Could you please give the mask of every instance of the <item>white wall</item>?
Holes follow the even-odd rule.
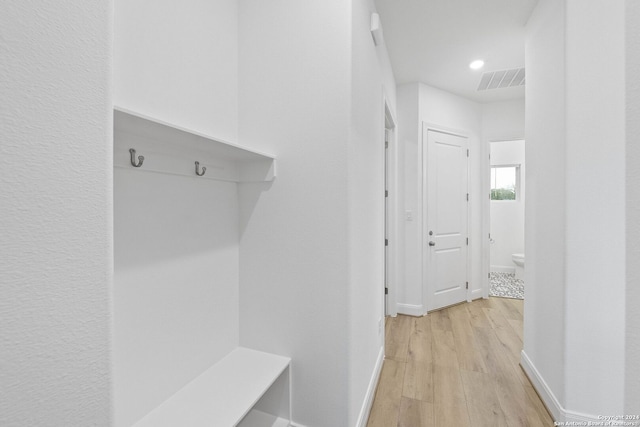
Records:
[[[268,2],[242,0],[239,8],[240,36],[239,122],[240,142],[277,155],[279,175],[272,185],[240,184],[241,209],[240,344],[293,357],[293,421],[315,427],[355,424],[365,418],[366,400],[384,340],[377,326],[383,312],[383,133],[384,129],[383,88],[393,108],[395,96],[393,78],[384,48],[374,48],[368,24],[374,7],[371,1],[304,3],[287,0]]]
[[[489,182],[490,172],[488,158],[491,141],[510,141],[523,139],[525,134],[525,98],[514,100],[482,104],[482,138],[484,151],[480,154],[482,159],[487,159],[483,169],[482,176],[483,187],[487,193],[490,187]],[[483,249],[482,270],[481,277],[484,282],[486,279],[487,294],[488,296],[488,278],[489,266],[491,262],[491,257],[485,258],[493,248],[488,239],[484,239],[491,231],[491,226],[489,216],[483,216],[483,224],[482,241]],[[492,202],[487,198],[483,198],[482,212],[490,212]],[[525,181],[525,172],[521,170],[521,179]],[[522,244],[518,252],[524,252],[524,244]],[[506,264],[514,268],[510,258]]]
[[[117,426],[131,425],[239,344],[239,216],[236,184],[149,173],[136,169],[115,169],[115,287],[114,291],[115,341],[115,417]],[[238,23],[236,2],[232,0],[211,2],[198,0],[183,2],[137,0],[115,2],[115,105],[233,142],[237,140]]]
[[[114,104],[153,117],[226,140],[233,141],[237,139],[237,85],[238,79],[237,0],[186,0],[178,2],[167,0],[115,0],[115,11]]]
[[[157,4],[140,0],[116,5],[116,105],[233,141],[271,153],[278,157],[278,179],[272,184],[244,184],[240,186],[240,224],[234,224],[233,184],[203,184],[209,188],[196,188],[190,179],[149,176],[118,170],[116,183],[117,307],[118,349],[124,349],[117,365],[120,379],[117,397],[123,403],[141,394],[137,406],[150,406],[170,390],[197,373],[201,366],[239,339],[233,320],[238,320],[237,291],[240,299],[240,344],[293,357],[293,417],[299,423],[317,426],[343,425],[364,416],[362,409],[383,341],[377,325],[382,316],[382,224],[383,83],[390,103],[395,105],[395,84],[385,48],[374,49],[369,29],[372,0],[303,6],[291,1],[270,2],[242,1],[211,2],[191,1],[178,7],[166,1]],[[140,308],[149,289],[139,282],[141,277],[152,278],[163,291],[152,300],[155,307],[171,307],[169,312]],[[166,357],[161,356],[144,372],[135,372],[147,353],[165,354],[168,344],[182,343]],[[213,298],[212,276],[232,283],[230,288],[215,289],[215,298],[228,304],[222,308]],[[175,293],[177,281],[187,282],[182,292],[200,295],[199,302],[191,302]],[[133,419],[147,411],[130,405],[118,419]],[[173,377],[152,382],[155,373],[173,367]],[[232,242],[234,232],[241,235],[240,247]],[[176,315],[185,310],[193,315],[185,319]],[[240,270],[240,288],[232,272]],[[158,331],[157,323],[172,325]],[[228,330],[220,335],[216,331],[223,325]],[[199,215],[189,210],[199,205]],[[205,191],[208,199],[197,202]],[[205,339],[208,332],[217,342]]]
[[[482,104],[482,129],[483,139],[487,144],[491,141],[502,141],[523,139],[525,134],[525,98],[514,100]]]
[[[565,368],[566,406],[568,410],[595,415],[623,413],[625,306],[625,146],[624,0],[596,1],[566,0],[566,7],[566,186],[566,364]]]
[[[424,295],[422,279],[422,168],[422,131],[406,130],[404,126],[412,126],[404,116],[400,122],[405,155],[404,198],[405,210],[412,212],[413,221],[405,221],[405,279],[398,295],[398,312],[417,315],[425,313],[428,295]],[[481,169],[481,154],[480,135],[482,118],[480,105],[461,97],[424,84],[409,84],[398,87],[398,103],[400,113],[415,117],[416,104],[411,91],[418,91],[417,113],[418,124],[425,123],[440,129],[459,133],[468,137],[470,152],[470,176],[479,176]],[[469,257],[471,267],[469,281],[470,288],[479,298],[481,290],[481,196],[482,188],[480,180],[471,180],[469,189],[471,208],[470,212]]]
[[[112,124],[111,101],[111,1],[67,1],[62,3],[28,0],[17,2],[3,2],[0,18],[0,92],[2,100],[0,127],[0,214],[1,220],[0,271],[0,424],[4,426],[47,425],[67,426],[110,425],[112,420],[111,377],[111,345],[112,219],[111,146]]]
[[[565,149],[564,145],[565,123],[564,18],[565,14],[563,3],[549,0],[540,0],[527,25],[526,50],[527,83],[526,90],[526,119],[527,203],[525,209],[525,254],[526,258],[525,281],[528,285],[525,303],[524,334],[524,351],[557,399],[560,405],[564,406],[565,302]]]
[[[351,122],[348,157],[349,285],[349,366],[349,411],[348,426],[365,425],[369,409],[363,406],[368,391],[372,399],[376,383],[369,389],[373,374],[383,354],[383,327],[379,329],[384,323],[384,129],[385,118],[384,114],[383,91],[395,116],[395,83],[384,45],[375,47],[370,30],[371,13],[376,11],[372,0],[352,0],[351,71]]]
[[[548,405],[558,418],[570,421],[595,420],[598,414],[623,413],[625,302],[624,276],[625,272],[625,207],[624,51],[624,12],[622,2],[558,2],[541,0],[528,24],[526,64],[527,68],[527,133],[526,137],[527,179],[526,267],[525,273],[528,292],[525,301],[525,326],[524,359],[538,380],[547,383],[544,392]],[[605,68],[608,78],[601,78]]]
[[[640,215],[640,193],[636,190],[640,184],[640,147],[637,143],[640,137],[640,83],[637,78],[626,78],[627,87],[626,132],[626,229],[626,338],[625,368],[626,372],[625,403],[624,413],[631,414],[640,414],[640,382],[636,380],[640,375],[640,316],[640,312],[637,308],[640,304],[640,289],[637,285],[640,281],[640,223],[637,219]],[[624,3],[626,7],[626,76],[636,76],[640,74],[640,11],[640,2],[628,0]]]
[[[116,426],[130,426],[237,346],[239,342],[239,260],[237,184],[147,172],[136,168],[125,169],[117,168],[114,172],[115,260],[114,312],[115,416]]]
[[[418,151],[421,128],[419,113],[420,100],[418,83],[398,85],[397,90],[398,131],[397,139],[398,145],[402,148],[403,156],[399,160],[402,183],[401,201],[404,211],[399,219],[404,222],[403,246],[399,263],[402,274],[402,278],[397,287],[397,308],[399,313],[411,313],[418,315],[425,313],[422,300],[421,270],[416,270],[416,264],[420,262],[420,253],[415,246],[414,235],[421,232],[422,227],[419,212],[414,210],[421,205],[415,199],[420,190],[416,178],[416,172],[412,170],[411,174],[406,173],[406,168],[409,161],[406,152],[411,151],[415,156]],[[412,199],[409,203],[406,194],[412,194]],[[413,216],[411,222],[406,218],[409,213]]]
[[[324,427],[346,425],[348,414],[349,260],[348,187],[348,147],[350,123],[351,39],[351,4],[336,0],[320,2],[241,0],[239,6],[239,142],[277,156],[278,176],[272,185],[240,184],[241,234],[240,261],[240,340],[242,345],[292,357],[292,404],[294,421],[307,426]]]
[[[490,246],[490,259],[492,270],[503,271],[505,268],[513,272],[515,268],[512,259],[512,253],[524,253],[524,213],[526,184],[525,145],[524,140],[493,142],[489,145],[491,149],[491,166],[508,165],[519,165],[520,183],[515,201],[490,201],[490,226],[491,238],[495,241]]]

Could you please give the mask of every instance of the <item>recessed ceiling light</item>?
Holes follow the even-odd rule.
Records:
[[[482,60],[475,60],[469,64],[469,67],[474,70],[477,70],[483,67],[484,65],[484,61]]]

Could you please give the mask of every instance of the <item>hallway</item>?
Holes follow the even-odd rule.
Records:
[[[386,319],[386,357],[367,427],[480,426],[553,426],[553,421],[519,365],[520,352],[522,347],[523,301],[519,300],[492,297],[434,312],[424,317],[401,316]]]

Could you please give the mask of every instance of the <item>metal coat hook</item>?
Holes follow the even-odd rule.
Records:
[[[132,166],[137,167],[141,167],[144,161],[144,156],[138,156],[138,162],[136,165],[136,150],[132,148],[128,151],[130,151],[131,159],[130,158]]]
[[[197,161],[195,161],[195,172],[197,176],[202,176],[204,175],[206,171],[206,167],[202,167],[202,171],[200,173],[200,163]]]

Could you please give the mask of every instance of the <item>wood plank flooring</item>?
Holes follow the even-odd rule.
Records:
[[[553,427],[552,419],[519,365],[520,353],[522,348],[523,300],[491,297],[437,311],[423,317],[399,316],[395,318],[387,318],[385,359],[367,427],[526,427]]]

